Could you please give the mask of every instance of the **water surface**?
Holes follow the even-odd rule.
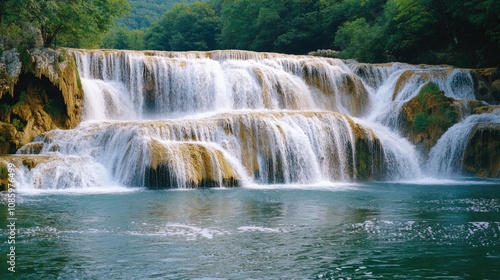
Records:
[[[259,186],[231,189],[152,191],[139,189],[126,192],[94,193],[59,191],[22,194],[17,203],[17,272],[13,274],[7,271],[5,252],[8,248],[5,225],[0,231],[3,256],[0,273],[1,279],[338,279],[376,279],[381,278],[404,279],[498,279],[500,272],[500,180],[464,181],[441,181],[431,180],[412,183],[331,184],[308,186]],[[6,221],[7,206],[0,204],[0,220]]]

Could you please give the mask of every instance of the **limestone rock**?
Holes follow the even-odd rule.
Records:
[[[223,186],[228,187],[233,187],[238,185],[241,180],[234,169],[224,156],[222,151],[197,143],[163,143],[159,141],[151,141],[149,148],[149,163],[145,169],[145,185],[149,188],[174,188],[185,187],[194,188],[217,187]]]
[[[477,99],[488,102],[489,104],[496,105],[500,104],[500,73],[499,68],[486,68],[482,69],[478,69],[472,71],[475,81],[475,94]]]
[[[500,112],[500,105],[495,105],[497,106],[484,106],[478,107],[474,109],[474,114],[478,114],[491,113],[495,111],[495,110],[499,110]]]
[[[469,172],[476,176],[494,178],[500,178],[500,123],[479,123],[474,127],[469,141],[467,145],[464,157],[463,168]]]
[[[402,128],[403,132],[411,142],[415,144],[424,154],[428,154],[430,150],[436,143],[441,136],[445,133],[447,129],[460,120],[461,110],[455,104],[453,98],[446,97],[443,92],[433,83],[427,83],[421,90],[418,95],[413,98],[403,106],[401,112]]]
[[[37,135],[56,128],[68,129],[73,128],[80,123],[83,101],[83,91],[79,77],[73,57],[64,50],[40,49],[19,52],[15,50],[3,52],[0,58],[0,122],[5,123],[0,130],[4,141],[0,141],[0,153],[12,153],[25,144],[29,142]],[[12,128],[6,128],[9,124]]]

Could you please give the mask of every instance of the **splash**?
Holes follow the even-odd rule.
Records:
[[[436,145],[431,149],[430,156],[428,163],[428,168],[430,172],[436,176],[451,176],[464,175],[461,172],[468,143],[476,130],[484,127],[488,129],[494,126],[498,128],[500,125],[500,110],[497,109],[493,112],[488,114],[472,115],[451,127],[438,141]]]

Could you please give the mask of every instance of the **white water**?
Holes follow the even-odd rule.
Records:
[[[191,52],[184,53],[158,52],[106,51],[68,50],[75,56],[85,93],[84,122],[72,130],[54,130],[34,140],[43,147],[40,153],[56,158],[50,168],[43,164],[23,173],[28,188],[57,189],[96,187],[116,183],[126,186],[147,186],[152,179],[182,188],[207,179],[222,187],[229,176],[245,186],[275,184],[296,185],[319,184],[323,182],[354,182],[358,180],[357,145],[358,137],[364,137],[371,149],[375,149],[379,142],[382,148],[382,180],[416,180],[423,178],[421,157],[412,145],[393,130],[397,125],[398,108],[414,96],[426,82],[433,81],[443,89],[446,95],[457,99],[473,97],[472,79],[466,70],[455,70],[448,67],[420,67],[404,64],[381,65],[347,64],[335,59],[237,51]],[[160,166],[166,166],[171,178],[165,182],[158,173],[148,173]],[[29,155],[33,150],[28,145],[17,152]],[[45,182],[37,185],[36,180]]]
[[[428,166],[429,171],[436,176],[446,176],[461,175],[458,171],[463,162],[467,144],[475,128],[482,124],[495,123],[500,124],[500,109],[498,109],[489,114],[472,115],[451,127],[438,141],[431,151]]]

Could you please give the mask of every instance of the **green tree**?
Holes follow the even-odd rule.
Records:
[[[172,9],[167,11],[159,22],[152,26],[151,30],[145,35],[146,47],[151,49],[184,51],[187,50],[208,50],[217,48],[217,36],[220,32],[221,20],[214,10],[208,3],[196,2],[190,5],[183,3],[176,4]]]
[[[364,18],[360,18],[353,21],[348,21],[341,26],[336,33],[335,42],[342,50],[342,57],[347,58],[354,58],[366,62],[376,62],[381,60],[384,53],[383,46],[384,28],[376,24],[370,25]]]
[[[300,1],[294,0],[271,1],[253,0],[237,0],[233,1],[225,1],[222,7],[221,15],[223,22],[221,37],[221,45],[225,48],[229,48],[246,49],[258,51],[270,51],[290,53],[306,53],[314,48],[321,47],[322,42],[324,42],[324,31],[321,26],[322,22],[322,17],[321,8],[324,1],[314,0],[304,0]]]
[[[47,47],[51,46],[58,37],[60,44],[68,46],[89,47],[97,45],[101,39],[103,34],[110,28],[115,18],[126,13],[129,7],[126,0],[15,0],[8,0],[4,7],[5,9],[2,14],[2,18],[9,20],[9,24],[13,24],[21,26],[27,23],[40,30],[43,41],[43,45]],[[16,16],[7,16],[15,13]]]
[[[221,17],[223,22],[220,41],[223,48],[236,49],[248,49],[252,50],[252,45],[255,40],[258,29],[257,24],[257,19],[259,15],[260,8],[265,6],[266,1],[258,0],[236,0],[232,1],[224,1],[221,12]]]
[[[140,50],[144,49],[144,32],[142,29],[132,30],[122,27],[115,27],[110,30],[105,37],[103,42],[101,46],[104,48],[121,49]]]

